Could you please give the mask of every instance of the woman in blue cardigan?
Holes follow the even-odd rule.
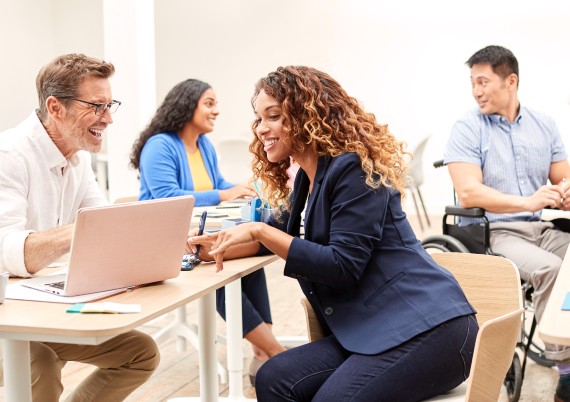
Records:
[[[247,196],[255,196],[255,191],[243,184],[236,185],[225,180],[219,170],[216,152],[212,144],[205,134],[213,131],[215,120],[219,113],[215,93],[208,84],[194,79],[188,79],[173,87],[157,110],[150,124],[140,135],[134,144],[131,159],[131,165],[140,171],[140,200],[189,195],[195,196],[195,206],[209,206]]]
[[[131,165],[140,171],[140,191],[139,200],[143,200],[188,195],[195,196],[195,206],[209,206],[247,196],[255,196],[255,192],[247,186],[241,184],[235,185],[225,180],[219,169],[215,149],[205,134],[213,131],[215,120],[219,113],[215,93],[207,83],[192,78],[178,84],[171,89],[157,110],[149,125],[140,135],[134,144],[131,159]],[[259,270],[243,278],[242,285],[243,335],[252,345],[254,357],[250,366],[250,377],[253,383],[258,367],[269,358],[284,350],[283,346],[276,340],[271,330],[272,322],[264,270]],[[225,292],[223,288],[217,291],[217,310],[225,320]]]
[[[223,259],[270,251],[286,260],[284,274],[297,280],[316,313],[327,337],[286,351],[271,358],[259,370],[256,383],[257,401],[336,401],[418,401],[444,393],[466,380],[469,375],[478,328],[473,309],[453,276],[433,261],[416,237],[402,209],[401,200],[406,180],[405,147],[372,114],[368,113],[330,76],[313,68],[288,66],[280,68],[258,81],[252,101],[255,117],[253,128],[254,177],[262,179],[269,203],[275,207],[281,206],[281,214],[272,216],[268,223],[252,222],[213,234],[189,238],[189,249],[201,244],[200,257],[215,259],[218,269],[223,269]],[[291,193],[286,185],[291,158],[300,165]],[[300,236],[300,226],[304,210],[304,236]]]

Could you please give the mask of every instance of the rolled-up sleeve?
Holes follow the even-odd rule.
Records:
[[[4,263],[2,268],[2,272],[9,272],[12,276],[25,277],[30,277],[31,275],[26,269],[24,259],[24,244],[27,237],[32,231],[28,230],[24,230],[22,231],[17,231],[6,234],[2,242],[3,258]]]
[[[27,209],[26,188],[27,175],[23,174],[26,169],[13,158],[8,152],[0,151],[0,271],[5,272],[9,272],[11,275],[25,277],[30,276],[26,269],[24,262],[24,243],[31,230],[26,230],[26,213]]]

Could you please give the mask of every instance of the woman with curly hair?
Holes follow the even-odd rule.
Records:
[[[263,179],[268,203],[281,211],[264,223],[248,223],[214,234],[190,238],[188,249],[195,249],[195,244],[202,244],[201,255],[216,261],[218,269],[223,269],[223,259],[254,253],[272,252],[286,260],[284,275],[296,278],[316,313],[327,337],[284,352],[268,360],[258,371],[256,389],[258,401],[416,401],[443,394],[468,378],[478,328],[473,309],[453,276],[431,259],[416,237],[402,209],[401,200],[405,184],[405,147],[394,136],[328,75],[311,67],[279,67],[257,83],[252,101],[255,117],[252,127],[255,135],[250,147],[254,155],[254,176]],[[300,167],[291,193],[286,185],[291,157]],[[304,210],[304,237],[300,235],[300,224]]]
[[[139,200],[143,200],[188,195],[194,195],[196,206],[208,206],[246,196],[256,196],[255,192],[245,185],[235,185],[225,180],[219,171],[215,149],[205,134],[213,131],[215,119],[219,114],[215,92],[207,83],[194,79],[187,79],[173,87],[157,110],[149,125],[140,135],[134,144],[131,159],[131,165],[140,171],[140,189]],[[251,381],[255,383],[255,375],[259,366],[270,357],[285,350],[272,333],[272,321],[265,273],[262,269],[242,278],[242,301],[243,335],[252,345],[254,357],[251,364],[249,373]],[[218,312],[225,320],[225,288],[216,290],[216,303]]]

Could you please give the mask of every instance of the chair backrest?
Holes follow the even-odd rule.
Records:
[[[473,360],[464,401],[477,402],[494,402],[498,400],[504,377],[513,361],[514,351],[521,334],[523,308],[519,274],[515,265],[508,259],[491,255],[456,253],[437,253],[431,255],[437,263],[451,272],[460,284],[469,301],[477,311],[477,317],[480,327],[475,346]]]
[[[477,311],[477,320],[480,325],[489,320],[516,310],[523,307],[520,277],[517,269],[511,261],[505,258],[490,255],[457,253],[436,253],[431,255],[438,264],[452,273],[459,283],[471,304]]]
[[[524,309],[521,308],[505,315],[485,322],[480,328],[475,346],[473,360],[465,398],[469,402],[494,402],[498,400],[504,379],[513,361],[514,351],[517,343],[521,336],[521,319]]]
[[[122,196],[124,197],[119,197],[115,199],[113,203],[116,204],[118,204],[130,202],[134,202],[138,200],[138,196]]]
[[[422,185],[424,180],[423,165],[423,157],[426,146],[430,138],[429,134],[423,139],[420,142],[416,147],[413,152],[413,159],[410,164],[409,170],[409,174],[413,181],[413,186],[418,187]]]
[[[252,155],[249,151],[250,140],[243,138],[227,138],[219,141],[216,147],[219,163],[220,170],[225,179],[235,184],[246,184],[253,175],[251,168]]]
[[[324,337],[324,333],[316,315],[309,302],[304,296],[301,300],[301,302],[304,308],[306,321],[307,325],[308,337],[309,342],[315,341]]]
[[[477,311],[477,319],[480,327],[475,346],[473,359],[464,400],[470,402],[497,402],[504,378],[512,362],[516,345],[521,335],[523,307],[519,273],[515,265],[508,259],[492,255],[444,252],[431,255],[438,264],[451,272],[460,285],[469,301]],[[305,309],[308,327],[309,340],[313,341],[322,337],[322,332],[318,320],[307,299],[303,298],[301,301]],[[429,401],[452,401],[463,400],[462,395],[464,388],[458,387],[456,391],[429,399]]]

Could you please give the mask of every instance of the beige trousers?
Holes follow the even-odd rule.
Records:
[[[497,222],[491,224],[491,247],[493,252],[501,254],[511,260],[517,267],[523,280],[530,283],[534,287],[533,300],[536,319],[540,321],[570,241],[570,233],[563,232],[555,229],[552,223],[548,222]],[[570,348],[559,345],[545,344],[546,357],[556,360],[570,360]]]
[[[69,360],[95,365],[97,369],[85,379],[81,383],[66,400],[70,402],[111,402],[122,401],[133,391],[147,380],[158,366],[160,357],[157,345],[151,337],[141,332],[135,330],[119,335],[99,345],[81,345],[54,343],[30,342],[32,394],[33,402],[58,402],[63,390],[61,379],[61,370]]]

